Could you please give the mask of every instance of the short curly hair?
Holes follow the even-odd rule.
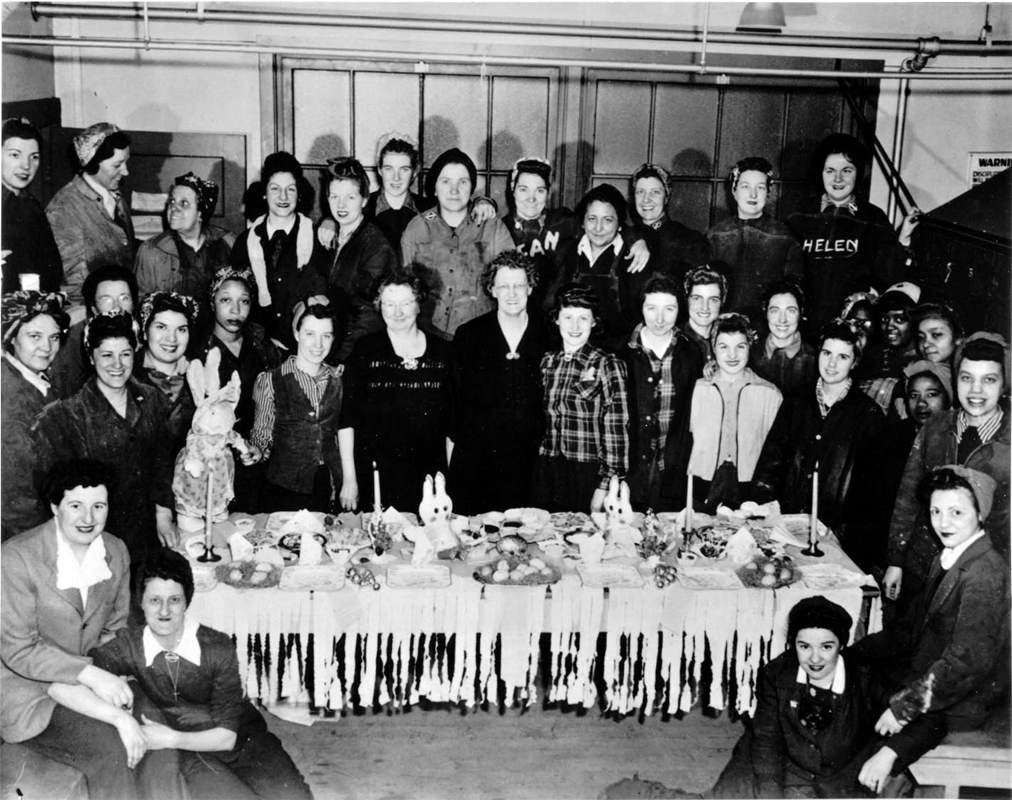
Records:
[[[383,290],[390,286],[408,286],[413,292],[418,303],[422,303],[428,293],[428,286],[420,273],[423,268],[416,264],[412,264],[407,267],[394,269],[384,274],[375,284],[373,305],[378,311],[381,307],[381,298]]]
[[[136,601],[140,604],[147,583],[154,579],[173,581],[180,584],[183,589],[187,608],[192,600],[195,591],[193,574],[191,566],[187,558],[181,554],[169,548],[159,548],[149,553],[141,563],[135,575],[133,590]]]
[[[711,349],[715,349],[717,338],[720,334],[738,333],[744,335],[750,350],[756,339],[757,335],[748,317],[743,314],[731,312],[719,315],[711,327],[709,340]]]
[[[627,213],[627,206],[625,198],[615,186],[605,183],[594,187],[583,196],[576,207],[575,216],[582,229],[584,219],[591,204],[595,202],[601,202],[611,205],[617,214],[619,231],[624,227]]]
[[[683,285],[685,297],[688,298],[691,294],[692,288],[698,285],[709,285],[714,284],[719,287],[721,303],[723,304],[726,300],[728,292],[728,286],[726,277],[720,272],[708,266],[701,266],[691,270],[686,274]]]
[[[42,498],[52,506],[58,506],[68,492],[78,487],[88,488],[104,486],[110,494],[116,484],[116,473],[114,468],[103,462],[92,459],[74,459],[56,463],[47,473],[42,490]]]
[[[837,318],[828,323],[821,329],[818,339],[818,348],[820,352],[826,340],[833,339],[849,343],[853,346],[855,367],[863,353],[863,339],[859,333],[857,327],[851,321]]]
[[[484,267],[481,279],[482,286],[488,295],[492,296],[496,277],[500,269],[519,269],[524,271],[527,282],[531,290],[535,289],[540,281],[536,262],[531,257],[516,250],[510,250],[501,253]]]

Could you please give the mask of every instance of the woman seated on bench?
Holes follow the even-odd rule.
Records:
[[[981,726],[1009,688],[1009,566],[994,548],[984,526],[992,506],[997,483],[988,475],[965,467],[950,465],[931,471],[920,484],[928,502],[931,524],[944,549],[932,562],[925,586],[911,614],[899,617],[887,629],[864,639],[851,650],[855,656],[892,670],[900,688],[876,723],[876,732],[892,738],[861,768],[860,779],[864,785],[875,789],[895,768],[897,757],[909,764],[937,745],[949,731],[970,730]]]

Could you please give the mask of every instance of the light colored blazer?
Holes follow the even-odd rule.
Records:
[[[698,379],[693,392],[690,410],[690,429],[692,436],[692,448],[688,466],[694,475],[706,480],[711,480],[717,468],[722,430],[723,414],[735,414],[737,419],[737,456],[736,463],[739,481],[746,482],[752,479],[764,443],[782,402],[781,392],[772,384],[746,369],[745,374],[746,385],[742,388],[736,409],[725,409],[722,395],[712,379]]]
[[[0,679],[4,701],[0,704],[0,734],[7,742],[21,742],[37,736],[48,727],[55,703],[48,695],[48,685],[54,682],[75,683],[82,669],[93,661],[83,654],[113,637],[115,631],[126,625],[129,611],[129,557],[125,544],[113,535],[103,533],[111,579],[96,584],[89,588],[87,606],[83,608],[79,589],[57,590],[56,585],[56,565],[57,549],[55,523],[52,519],[5,542],[0,549]]]

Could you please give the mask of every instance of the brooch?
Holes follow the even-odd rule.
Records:
[[[410,370],[416,370],[418,367],[418,358],[402,358],[402,365],[405,369]]]
[[[515,352],[516,351],[511,351],[506,354],[506,360],[518,360],[520,357],[519,353]]]

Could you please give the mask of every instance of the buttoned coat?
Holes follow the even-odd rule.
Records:
[[[102,533],[111,578],[90,586],[86,606],[82,605],[80,589],[56,589],[57,535],[55,521],[50,520],[4,543],[0,552],[0,613],[4,622],[0,629],[0,677],[3,687],[3,702],[0,706],[0,733],[6,742],[21,742],[35,737],[47,728],[56,704],[48,695],[48,686],[54,682],[75,684],[82,669],[93,661],[83,654],[114,637],[115,631],[126,625],[129,609],[129,558],[124,543],[109,533]]]
[[[129,196],[124,195],[118,199],[117,204],[122,226],[112,219],[105,210],[101,196],[87,183],[81,174],[77,174],[67,185],[60,189],[47,205],[46,212],[63,264],[63,286],[71,303],[83,301],[81,293],[84,280],[91,271],[100,266],[115,264],[132,270],[135,251],[135,236],[130,214]]]

